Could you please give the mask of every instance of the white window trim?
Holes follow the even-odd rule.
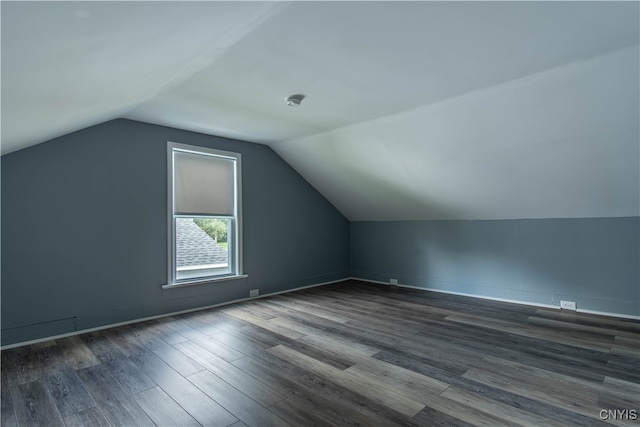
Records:
[[[189,281],[183,281],[162,285],[162,289],[168,289],[179,288],[187,286],[200,285],[209,284],[219,282],[226,282],[234,280],[243,279],[249,276],[246,274],[239,274],[235,275],[220,277],[213,277],[205,278],[197,280]]]
[[[243,271],[243,249],[242,244],[243,240],[242,229],[242,185],[241,154],[238,153],[167,141],[167,194],[168,234],[168,251],[167,255],[168,265],[168,284],[161,286],[164,289],[242,279],[248,277]],[[236,194],[235,201],[235,211],[233,235],[235,240],[233,247],[234,252],[232,257],[235,272],[231,274],[198,278],[191,280],[185,280],[175,281],[174,271],[176,271],[174,206],[173,163],[173,153],[174,149],[197,154],[207,154],[235,159],[236,172],[235,177]]]

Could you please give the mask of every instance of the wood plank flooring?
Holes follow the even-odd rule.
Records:
[[[577,426],[640,425],[640,322],[393,287],[347,282],[286,294],[2,351],[1,426],[317,426]]]

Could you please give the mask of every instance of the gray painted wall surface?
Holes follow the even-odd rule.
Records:
[[[507,220],[455,221],[350,222],[351,276],[388,282],[390,278],[397,278],[400,284],[531,303],[559,305],[561,299],[575,301],[579,309],[636,316],[640,315],[640,276],[639,267],[640,218],[636,217],[618,218]]]
[[[349,277],[349,222],[295,171],[268,147],[126,120],[115,120],[1,157],[2,191],[2,341],[3,345],[176,311],[205,306],[247,297],[250,289],[259,288],[262,294]],[[166,142],[171,141],[242,153],[244,234],[244,271],[249,279],[164,290],[160,287],[167,282],[167,199]]]

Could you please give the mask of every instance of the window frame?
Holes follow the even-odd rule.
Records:
[[[185,144],[167,141],[167,199],[168,229],[168,283],[163,288],[170,288],[241,279],[248,277],[243,272],[242,229],[242,183],[241,154],[237,153],[199,146]],[[174,155],[175,151],[228,159],[234,162],[234,215],[225,218],[231,219],[232,229],[228,231],[228,239],[234,239],[229,244],[233,253],[229,253],[228,261],[232,266],[230,273],[180,280],[176,279],[177,267],[176,218],[187,217],[193,218],[198,217],[221,217],[217,215],[188,215],[175,213],[174,204],[175,189],[174,184]]]

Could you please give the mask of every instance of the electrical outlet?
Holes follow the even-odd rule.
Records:
[[[576,306],[576,302],[572,301],[565,301],[561,300],[560,302],[560,306],[562,309],[573,310],[575,311],[577,309]]]
[[[250,297],[257,297],[259,294],[259,289],[254,289],[249,291]]]
[[[393,285],[398,285],[398,280],[396,279],[392,279],[394,278],[390,279],[390,284]]]

